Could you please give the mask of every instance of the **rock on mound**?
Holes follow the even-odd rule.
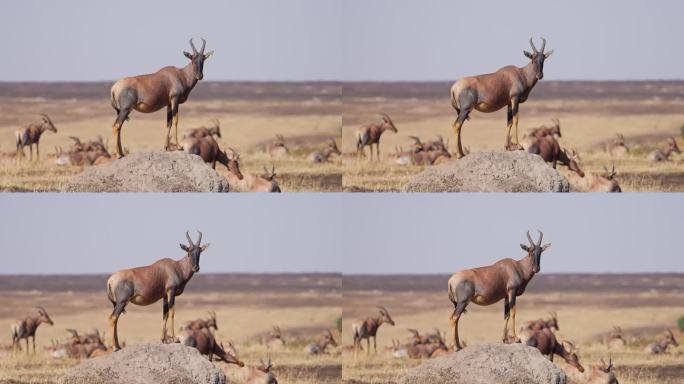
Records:
[[[400,379],[400,384],[538,384],[566,384],[566,376],[562,371],[540,353],[537,349],[520,344],[498,344],[489,343],[469,346],[458,352],[429,360],[410,370]]]
[[[224,373],[199,353],[196,349],[179,344],[144,344],[127,347],[117,352],[101,357],[85,361],[69,370],[65,376],[60,379],[60,384],[197,384],[224,384],[226,380]]]
[[[541,157],[522,151],[484,151],[470,154],[461,159],[449,162],[441,165],[430,167],[413,177],[402,189],[408,192],[568,192],[569,188],[568,181],[555,170],[545,163]]]
[[[62,189],[66,192],[227,192],[229,188],[227,180],[210,167],[205,164],[200,157],[182,152],[137,152],[115,161],[102,165],[90,167],[80,174],[73,177]]]

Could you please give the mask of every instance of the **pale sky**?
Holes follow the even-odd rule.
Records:
[[[525,233],[528,229],[536,242],[538,228],[544,232],[544,242],[553,244],[541,257],[541,271],[550,273],[565,272],[605,273],[658,272],[684,272],[684,256],[682,252],[682,230],[684,222],[684,208],[682,194],[650,193],[627,193],[618,195],[612,194],[378,194],[345,199],[349,219],[343,227],[343,273],[356,274],[452,273],[458,270],[492,264],[502,258],[520,259],[527,254],[518,245],[527,242]]]
[[[336,272],[341,270],[339,241],[341,208],[338,197],[319,194],[284,194],[265,196],[258,194],[227,195],[223,194],[43,194],[30,193],[26,194],[1,194],[0,199],[0,232],[4,249],[0,254],[0,274],[61,274],[110,273],[125,268],[147,265],[161,258],[179,259],[185,255],[178,243],[187,243],[184,232],[188,229],[194,242],[197,237],[197,228],[203,232],[203,242],[212,244],[200,257],[201,273],[236,272],[270,273],[285,272]]]
[[[545,80],[562,80],[684,79],[684,54],[680,48],[684,29],[684,2],[673,0],[651,2],[640,0],[580,0],[568,2],[551,2],[539,0],[472,2],[447,0],[242,0],[189,2],[176,0],[153,0],[147,1],[23,0],[0,2],[0,34],[4,37],[0,81],[111,81],[122,77],[153,72],[166,65],[184,66],[187,62],[181,52],[189,49],[188,38],[204,36],[207,40],[207,49],[216,51],[205,67],[205,80],[305,81],[310,80],[401,80],[454,80],[463,76],[491,72],[505,65],[524,65],[528,62],[521,52],[529,49],[528,38],[547,37],[547,48],[556,50],[545,66]]]

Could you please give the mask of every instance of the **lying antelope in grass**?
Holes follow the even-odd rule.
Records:
[[[555,170],[558,163],[565,166],[570,170],[576,173],[581,177],[585,177],[585,174],[580,168],[578,164],[579,158],[577,151],[574,149],[562,149],[560,145],[553,135],[544,135],[542,136],[528,137],[526,143],[527,147],[526,149],[528,153],[539,155],[546,162],[552,163],[552,166]]]
[[[539,319],[532,321],[528,322],[523,328],[523,330],[537,331],[542,329],[547,328],[557,331],[559,330],[558,318],[556,312],[550,312],[550,317],[547,319]]]
[[[645,348],[646,352],[653,354],[662,354],[667,352],[667,348],[671,345],[677,347],[678,345],[671,330],[666,329],[663,336],[659,341],[650,344]]]
[[[541,137],[549,135],[557,139],[562,137],[560,126],[560,122],[558,118],[552,119],[553,125],[551,126],[543,126],[530,129],[530,130],[523,135],[523,139],[531,137]]]
[[[612,332],[603,339],[603,343],[609,349],[623,349],[626,345],[626,341],[623,336],[622,328],[618,326],[614,326]]]
[[[311,153],[307,158],[310,162],[315,163],[324,163],[328,162],[330,156],[334,154],[341,156],[341,151],[339,150],[335,141],[332,137],[326,143],[325,147],[321,150],[316,151]]]
[[[29,354],[29,338],[31,338],[33,347],[34,354],[36,353],[35,344],[35,336],[37,329],[41,324],[46,323],[53,326],[54,324],[47,312],[42,306],[36,306],[38,312],[38,316],[27,316],[22,319],[19,319],[11,325],[11,334],[13,351],[19,350],[21,349],[20,342],[22,339],[26,339],[26,354]]]
[[[487,113],[495,112],[506,106],[508,107],[507,122],[507,131],[504,149],[509,150],[522,149],[518,137],[518,113],[519,105],[525,102],[536,83],[544,77],[543,70],[544,62],[554,51],[544,52],[546,41],[543,37],[541,50],[537,51],[531,37],[529,42],[532,48],[533,52],[524,51],[524,55],[531,60],[525,67],[505,66],[494,73],[463,78],[454,83],[451,89],[451,103],[458,115],[452,126],[457,144],[457,158],[465,156],[461,141],[461,128],[473,109]],[[511,129],[515,125],[515,143],[511,143]]]
[[[216,140],[222,137],[220,129],[220,121],[217,119],[213,119],[212,122],[214,125],[210,127],[203,126],[198,128],[192,128],[185,134],[184,139],[188,137],[197,138],[209,136],[214,138]]]
[[[275,140],[268,144],[266,151],[271,157],[283,157],[289,155],[289,149],[286,145],[284,136],[278,133]]]
[[[392,353],[393,357],[398,358],[402,358],[406,357],[414,359],[420,359],[436,357],[443,354],[448,353],[449,349],[445,344],[442,336],[438,330],[433,334],[421,336],[417,330],[413,329],[407,329],[412,335],[411,340],[406,344],[402,345],[398,340],[393,340]]]
[[[609,171],[605,164],[603,168],[605,172],[601,174],[591,173],[587,174],[583,177],[580,177],[574,173],[568,173],[566,176],[570,184],[571,190],[575,191],[594,192],[621,192],[621,188],[615,177],[617,174],[613,163],[612,170]]]
[[[681,152],[674,137],[670,137],[666,142],[665,147],[657,149],[649,154],[648,159],[652,161],[657,162],[668,161],[671,154],[674,153],[680,154]]]
[[[261,337],[261,344],[265,345],[268,348],[281,348],[285,346],[285,342],[283,338],[281,328],[278,326],[273,326],[271,331],[270,331]]]
[[[216,140],[210,135],[194,137],[188,136],[182,140],[183,149],[186,153],[196,155],[202,158],[205,163],[210,163],[214,170],[217,163],[224,165],[230,173],[234,174],[241,181],[243,176],[239,168],[239,154],[234,149],[229,147],[227,151],[221,150]]]
[[[108,162],[111,158],[106,145],[101,136],[98,136],[97,139],[84,143],[81,142],[79,138],[73,136],[69,136],[73,143],[69,150],[64,152],[61,147],[55,147],[56,152],[55,159],[55,164],[59,166],[68,165],[72,165],[81,166],[102,164]]]
[[[540,262],[542,253],[552,244],[541,245],[543,234],[540,230],[538,242],[534,244],[528,230],[527,235],[529,245],[520,244],[521,248],[528,253],[525,257],[517,261],[509,258],[500,260],[493,265],[471,269],[467,269],[456,273],[448,280],[448,296],[455,308],[450,318],[454,333],[454,347],[456,351],[462,349],[459,339],[458,330],[458,323],[461,316],[465,311],[468,304],[472,302],[478,305],[491,305],[504,299],[504,315],[505,321],[502,339],[505,343],[508,339],[508,327],[509,317],[512,317],[513,339],[517,341],[515,326],[516,306],[516,297],[523,294],[529,281],[540,271]]]
[[[243,367],[244,363],[231,354],[225,351],[223,345],[218,342],[209,328],[202,328],[198,329],[186,329],[182,331],[179,336],[180,341],[183,345],[195,348],[203,355],[208,356],[209,361],[212,361],[213,356],[216,355],[220,360],[225,362],[228,364],[234,364]]]
[[[433,165],[442,163],[451,160],[451,155],[448,151],[447,145],[440,136],[438,140],[424,143],[418,137],[410,136],[410,137],[414,142],[408,151],[403,151],[400,147],[395,147],[395,154],[393,162],[399,165]]]
[[[363,320],[352,324],[352,328],[354,344],[354,355],[356,356],[361,346],[361,340],[366,339],[367,343],[367,354],[370,354],[370,339],[373,339],[374,352],[377,354],[377,347],[376,338],[379,327],[383,324],[386,323],[394,326],[395,324],[387,309],[381,306],[377,306],[380,316],[370,316]]]
[[[259,365],[253,366],[246,366],[237,370],[230,366],[222,367],[224,371],[230,378],[234,379],[237,384],[279,384],[275,376],[271,371],[272,367],[273,367],[270,356],[266,363],[261,357],[259,360]]]
[[[364,149],[365,146],[369,146],[370,150],[370,161],[373,161],[373,145],[377,146],[376,147],[377,160],[380,160],[379,142],[383,133],[387,130],[397,133],[398,131],[389,115],[385,113],[381,113],[381,123],[370,123],[356,130],[355,134],[356,140],[357,156],[365,156]]]
[[[532,332],[526,342],[526,345],[537,348],[543,355],[548,355],[552,362],[555,354],[563,358],[566,362],[582,372],[584,372],[584,368],[579,361],[574,343],[567,341],[559,343],[554,334],[549,328],[544,328],[544,329]]]
[[[137,305],[149,305],[163,299],[163,311],[162,342],[167,342],[167,322],[170,313],[171,327],[171,340],[175,340],[174,318],[175,314],[175,297],[182,294],[188,281],[200,270],[200,255],[208,248],[210,244],[201,245],[202,233],[198,231],[199,236],[196,244],[192,242],[189,234],[186,230],[188,245],[180,244],[180,248],[187,254],[179,260],[165,258],[147,266],[121,270],[110,276],[107,282],[107,295],[114,308],[109,318],[110,327],[112,331],[112,345],[115,350],[121,349],[118,339],[117,326],[119,317],[129,303]]]
[[[624,135],[617,132],[615,139],[609,142],[605,145],[605,150],[610,156],[617,157],[623,157],[629,153],[629,149],[626,145]]]
[[[216,331],[218,330],[218,327],[216,317],[216,313],[212,311],[213,312],[209,312],[209,318],[205,319],[198,319],[190,321],[184,324],[180,328],[180,330],[199,330],[205,328]]]
[[[275,166],[273,165],[270,171],[265,167],[263,168],[265,173],[260,175],[252,174],[246,174],[242,180],[229,168],[226,177],[231,186],[241,191],[254,192],[261,192],[278,193],[282,191],[276,178]]]
[[[28,145],[29,149],[31,162],[33,159],[33,145],[36,145],[36,156],[39,161],[39,142],[42,134],[47,131],[57,133],[57,130],[49,117],[45,114],[41,114],[41,118],[40,122],[32,122],[21,129],[15,132],[16,155],[17,159],[25,157],[25,155],[23,148]]]
[[[586,384],[619,384],[615,374],[612,370],[613,370],[612,358],[609,358],[609,362],[607,365],[603,359],[601,359],[601,366],[593,366],[587,375]]]
[[[51,356],[57,358],[66,357],[78,359],[82,359],[101,356],[110,352],[103,342],[104,336],[96,329],[91,333],[83,335],[79,335],[77,331],[72,329],[66,329],[72,335],[64,343],[60,344],[53,340],[52,345],[48,348],[51,352]]]
[[[111,104],[117,115],[113,127],[116,153],[119,158],[124,156],[121,140],[121,130],[124,123],[134,109],[143,113],[151,113],[167,107],[167,131],[165,137],[165,151],[170,149],[171,129],[172,125],[174,129],[175,146],[179,147],[178,134],[177,130],[179,105],[186,101],[197,82],[203,79],[203,70],[204,62],[213,54],[213,50],[205,54],[206,41],[202,39],[202,46],[198,52],[196,48],[190,38],[192,53],[182,52],[191,62],[182,68],[167,66],[152,74],[124,78],[116,82],[111,89]]]
[[[325,349],[330,345],[336,348],[337,344],[330,330],[324,330],[320,336],[318,341],[314,343],[308,344],[304,349],[305,352],[309,354],[321,354],[325,353]]]

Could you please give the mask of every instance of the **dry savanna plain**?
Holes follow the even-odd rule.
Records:
[[[342,187],[342,171],[340,159],[334,155],[327,163],[313,164],[306,159],[310,153],[323,147],[326,141],[333,137],[338,143],[341,136],[341,97],[339,83],[253,83],[214,82],[199,82],[188,100],[179,107],[179,138],[192,127],[211,126],[214,119],[219,120],[222,137],[218,141],[222,149],[233,148],[240,153],[240,166],[243,174],[264,174],[264,167],[275,168],[278,183],[283,191],[340,191]],[[73,142],[68,136],[74,136],[85,142],[102,135],[113,154],[112,125],[116,116],[109,98],[111,83],[0,83],[0,188],[5,191],[58,191],[70,177],[83,171],[83,166],[55,166],[54,156],[57,145],[66,151]],[[147,150],[158,151],[163,150],[166,131],[166,112],[162,110],[154,113],[145,114],[133,111],[122,130],[122,144],[131,152]],[[45,132],[40,139],[41,161],[36,163],[24,161],[18,163],[15,158],[15,131],[32,121],[38,121],[40,113],[48,114],[57,129],[57,133]],[[290,154],[280,157],[269,156],[264,149],[276,139],[276,135],[282,135]],[[216,169],[221,175],[227,171],[220,163]]]
[[[215,311],[218,325],[216,334],[218,341],[234,343],[239,357],[248,366],[258,365],[260,358],[272,360],[274,373],[279,383],[331,384],[340,382],[341,368],[339,348],[329,346],[322,355],[307,355],[303,348],[327,328],[338,342],[340,337],[338,326],[341,313],[341,276],[336,274],[300,274],[286,275],[202,274],[189,281],[184,294],[176,298],[176,328],[184,322],[198,318],[206,318],[209,311]],[[5,276],[0,283],[0,294],[3,304],[0,308],[0,326],[8,332],[1,332],[0,383],[55,383],[72,366],[78,364],[78,360],[66,358],[53,358],[45,348],[51,346],[51,340],[65,340],[69,335],[65,328],[72,328],[85,333],[94,327],[106,332],[105,339],[110,340],[107,318],[112,309],[105,292],[107,276],[90,275],[86,276]],[[158,343],[161,332],[162,306],[160,302],[146,307],[129,305],[119,321],[119,339],[129,345],[144,343]],[[54,326],[42,324],[37,331],[37,354],[26,356],[24,352],[14,355],[8,350],[10,325],[16,318],[35,313],[34,305],[44,306],[54,322]],[[280,327],[285,346],[272,347],[262,344],[261,340],[274,326]],[[224,370],[228,378],[239,374],[236,367],[218,361],[214,364]]]
[[[576,149],[580,157],[579,166],[587,173],[604,173],[604,166],[610,168],[615,165],[616,179],[623,191],[684,191],[684,155],[674,153],[668,161],[655,163],[647,159],[650,152],[664,145],[668,137],[674,137],[681,148],[684,116],[684,81],[606,82],[557,82],[544,80],[538,83],[527,101],[520,105],[519,120],[520,138],[529,129],[545,125],[552,125],[552,119],[560,119],[562,137],[558,140],[563,148]],[[425,141],[434,139],[439,135],[449,141],[450,153],[456,150],[451,126],[457,115],[450,103],[450,82],[408,83],[344,83],[343,88],[343,115],[344,188],[348,191],[398,191],[415,174],[421,171],[424,167],[395,165],[392,157],[397,147],[407,148],[413,141],[408,136],[416,136]],[[503,150],[506,134],[506,108],[494,113],[472,112],[462,129],[463,145],[472,152],[487,150]],[[381,162],[369,163],[368,158],[359,161],[351,154],[355,152],[356,129],[368,123],[380,121],[379,113],[389,113],[399,132],[386,131],[381,138]],[[615,139],[617,134],[623,134],[630,152],[624,157],[613,157],[604,151],[605,145]],[[560,173],[567,173],[567,168],[559,166]]]
[[[672,330],[676,339],[681,342],[684,336],[677,328],[677,319],[684,314],[684,274],[589,275],[561,274],[541,274],[532,280],[525,293],[517,301],[517,327],[530,320],[547,317],[550,311],[557,312],[559,329],[556,333],[560,340],[572,340],[577,344],[580,363],[588,370],[593,365],[600,365],[600,359],[612,359],[617,377],[621,384],[667,384],[682,383],[684,375],[684,347],[669,348],[666,354],[650,355],[643,350],[667,328]],[[344,276],[343,340],[343,382],[350,384],[372,383],[377,384],[395,383],[408,369],[419,364],[419,360],[393,358],[387,349],[394,339],[407,343],[410,335],[406,328],[413,328],[425,333],[437,328],[446,333],[449,344],[454,333],[449,329],[449,319],[453,306],[447,296],[448,275],[402,276]],[[470,303],[459,325],[460,337],[469,345],[485,342],[500,342],[503,326],[503,303],[485,307]],[[382,324],[378,332],[378,354],[368,356],[364,341],[363,350],[355,360],[351,348],[352,343],[351,326],[354,321],[370,315],[377,315],[379,305],[386,307],[397,325]],[[612,330],[614,325],[621,327],[627,344],[623,349],[609,349],[602,341]],[[572,383],[584,383],[584,376],[557,356],[553,362],[567,373]]]

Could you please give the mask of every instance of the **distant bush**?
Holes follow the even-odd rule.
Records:
[[[678,329],[683,332],[684,332],[684,316],[680,316],[678,320]]]
[[[683,124],[680,128],[680,134],[684,139],[684,126]]]
[[[337,328],[341,333],[342,329],[342,318],[341,316],[337,318],[336,323]],[[681,320],[684,319],[684,317],[682,318],[680,318],[680,323],[681,325]]]

